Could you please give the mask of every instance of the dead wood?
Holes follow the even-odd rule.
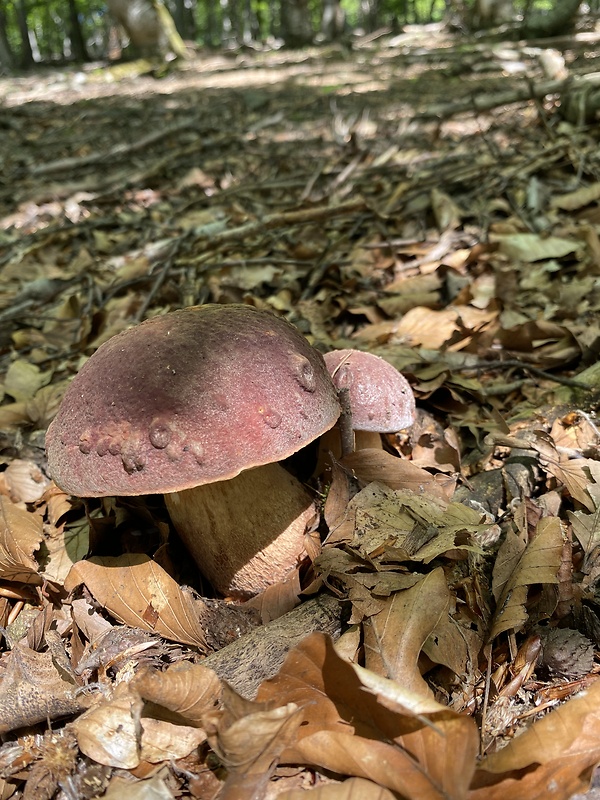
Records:
[[[218,676],[229,683],[238,692],[251,700],[255,695],[261,682],[275,675],[283,663],[288,652],[310,633],[317,631],[329,634],[334,638],[338,638],[341,632],[341,606],[339,601],[330,595],[321,595],[304,603],[292,611],[260,628],[254,630],[206,658],[202,663],[215,671]]]

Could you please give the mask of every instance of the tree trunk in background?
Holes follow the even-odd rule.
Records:
[[[29,36],[29,31],[27,19],[27,9],[25,0],[20,0],[15,5],[15,10],[21,41],[21,51],[19,61],[21,67],[26,69],[31,67],[34,63],[33,53]]]
[[[6,24],[5,4],[3,1],[0,5],[0,66],[10,69],[14,67],[15,63],[15,59],[9,44],[7,33]]]
[[[175,0],[175,10],[173,16],[174,21],[178,32],[184,40],[194,40],[196,33],[196,28],[194,14],[192,8],[186,6],[185,0]]]
[[[281,10],[280,14],[281,22],[281,35],[286,45],[290,47],[300,47],[309,44],[313,41],[314,33],[312,27],[310,9],[308,0],[281,0]]]
[[[470,30],[480,30],[489,28],[510,21],[514,16],[514,12],[512,0],[476,0],[475,4],[468,12],[468,18],[467,23]]]
[[[346,20],[345,13],[341,5],[339,0],[323,0],[323,10],[321,22],[321,35],[324,41],[330,42],[340,39],[346,31]]]
[[[108,7],[114,17],[125,30],[135,51],[140,54],[150,56],[162,53],[169,47],[180,57],[185,57],[185,46],[176,30],[172,17],[164,5],[153,0],[107,0]]]
[[[530,18],[525,17],[520,33],[525,37],[534,38],[539,38],[557,36],[568,33],[573,29],[578,11],[582,0],[554,0],[552,10],[545,14],[534,13]]]
[[[80,24],[78,9],[76,4],[76,0],[68,0],[68,14],[69,34],[71,42],[72,55],[76,61],[81,62],[89,60]]]

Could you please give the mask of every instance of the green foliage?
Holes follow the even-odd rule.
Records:
[[[74,59],[75,53],[71,38],[73,34],[73,9],[89,57],[93,59],[108,58],[110,34],[114,24],[103,0],[6,0],[0,3],[0,12],[4,13],[6,40],[18,63],[22,62],[30,44],[34,61],[52,62]],[[252,42],[265,42],[282,36],[282,7],[293,5],[301,0],[187,0],[163,0],[176,21],[178,11],[192,21],[188,29],[194,31],[196,40],[200,46],[220,47]],[[371,31],[384,26],[400,31],[403,25],[444,21],[448,12],[446,0],[341,0],[349,29]],[[514,0],[513,6],[517,14],[548,12],[561,0]],[[307,0],[300,14],[308,13],[314,33],[319,32],[325,0]],[[475,6],[476,0],[463,0],[452,5],[467,11]],[[27,30],[26,42],[22,39]]]

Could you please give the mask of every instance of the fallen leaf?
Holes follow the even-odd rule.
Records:
[[[489,636],[490,641],[501,633],[507,630],[520,630],[529,616],[525,604],[529,587],[533,584],[557,584],[563,546],[563,534],[560,520],[554,516],[540,519],[533,538],[520,553],[510,558],[508,570],[505,563],[505,554],[511,546],[510,542],[517,534],[509,532],[504,544],[500,548],[494,570],[495,586],[493,590],[498,601]],[[502,579],[497,578],[501,573]]]
[[[46,385],[50,380],[52,376],[52,371],[43,372],[38,366],[26,361],[20,359],[13,362],[9,367],[6,373],[4,381],[4,389],[6,393],[13,397],[15,401],[20,402],[26,401],[31,399],[41,387]]]
[[[55,719],[78,712],[88,707],[90,699],[78,691],[80,687],[66,678],[64,672],[58,669],[50,652],[39,653],[18,642],[9,653],[5,654],[0,662],[0,733],[6,733],[16,729]]]
[[[365,666],[380,675],[402,682],[404,687],[418,694],[431,695],[431,690],[421,675],[418,666],[419,655],[425,643],[443,616],[447,614],[450,603],[450,595],[443,569],[439,567],[428,574],[412,588],[392,594],[381,611],[367,620],[364,628]]]
[[[259,702],[293,702],[304,709],[305,720],[298,732],[298,742],[282,753],[284,763],[306,763],[344,775],[364,778],[414,800],[429,798],[464,798],[474,767],[478,743],[477,728],[471,719],[457,714],[428,697],[415,694],[396,681],[389,680],[345,661],[337,655],[330,640],[321,634],[313,634],[290,652],[278,675],[262,684],[257,696]]]
[[[370,449],[366,448],[356,451],[345,456],[342,460],[342,464],[352,470],[358,479],[366,483],[377,481],[393,489],[408,489],[419,494],[425,494],[447,500],[451,499],[456,483],[456,478],[439,474],[433,475],[425,470],[416,466],[409,461],[404,460],[382,450]]]
[[[201,664],[192,664],[188,662],[171,664],[167,670],[144,669],[134,678],[134,686],[141,696],[147,701],[166,708],[188,724],[198,726],[204,725],[208,713],[214,711],[221,699],[221,683],[214,672]]]
[[[105,699],[75,720],[73,724],[81,751],[90,758],[101,764],[122,769],[133,769],[140,763],[141,717],[143,702],[127,683],[122,683],[117,686],[112,698]]]
[[[73,566],[65,583],[66,591],[83,582],[100,604],[119,621],[128,625],[157,633],[168,639],[207,649],[206,639],[200,617],[201,603],[196,603],[192,593],[182,588],[155,562],[147,556],[139,554],[127,554],[114,558],[103,558],[97,557],[78,562]]]
[[[40,546],[42,539],[42,518],[38,515],[24,510],[10,502],[7,498],[0,496],[0,576],[2,580],[39,585],[42,581],[39,572],[39,566],[33,554]]]
[[[308,791],[312,795],[310,800],[394,800],[395,796],[388,790],[370,781],[360,778],[352,778],[338,784],[329,784]],[[278,800],[307,800],[307,790],[301,789],[295,789],[278,795]]]

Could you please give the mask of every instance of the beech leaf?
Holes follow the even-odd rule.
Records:
[[[130,626],[157,633],[168,639],[207,649],[206,639],[200,618],[202,602],[196,602],[191,592],[184,590],[166,572],[163,568],[147,556],[139,554],[126,554],[116,558],[103,558],[97,557],[75,563],[64,586],[68,590],[81,583],[85,584],[98,602],[103,606],[119,621]]]
[[[5,497],[0,496],[0,579],[7,581],[26,583],[41,584],[42,580],[39,574],[39,566],[33,554],[39,547],[42,540],[42,518],[36,514],[26,511],[15,505]]]

